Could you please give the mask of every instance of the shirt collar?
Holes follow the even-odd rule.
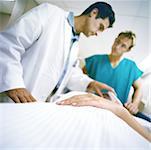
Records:
[[[76,33],[74,25],[74,13],[73,12],[69,12],[68,18],[67,19],[69,24],[72,28],[72,40],[73,40],[77,41],[79,38],[79,34]]]

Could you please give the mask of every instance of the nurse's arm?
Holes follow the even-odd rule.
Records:
[[[125,106],[129,111],[130,113],[135,114],[140,110],[138,108],[141,101],[142,95],[142,85],[140,77],[139,79],[138,79],[133,83],[134,93],[132,97],[132,102],[129,102],[125,104]]]

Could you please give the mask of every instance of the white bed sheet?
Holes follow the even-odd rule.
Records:
[[[122,149],[127,150],[135,149],[136,150],[146,150],[150,149],[150,143],[146,140],[119,118],[109,111],[92,107],[83,107],[61,106],[57,105],[54,103],[42,103],[20,104],[14,104],[0,104],[0,149],[18,149],[16,150],[22,149],[43,150],[47,149],[58,150],[106,150],[104,149],[114,150],[112,149],[118,150]]]

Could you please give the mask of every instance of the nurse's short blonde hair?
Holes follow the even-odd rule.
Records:
[[[135,46],[136,37],[135,33],[134,33],[131,31],[127,31],[119,33],[117,38],[121,36],[126,37],[132,40],[132,44],[129,48],[129,50],[133,47]]]

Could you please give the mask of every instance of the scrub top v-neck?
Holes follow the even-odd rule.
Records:
[[[114,88],[114,89],[117,94],[117,96],[121,101],[124,104],[127,100],[130,89],[133,83],[141,76],[143,72],[136,66],[135,62],[129,59],[125,58],[119,62],[119,63],[116,67],[112,67],[108,55],[104,54],[106,55],[94,55],[85,59],[86,63],[86,69],[89,76],[94,79],[100,82],[102,82]]]

